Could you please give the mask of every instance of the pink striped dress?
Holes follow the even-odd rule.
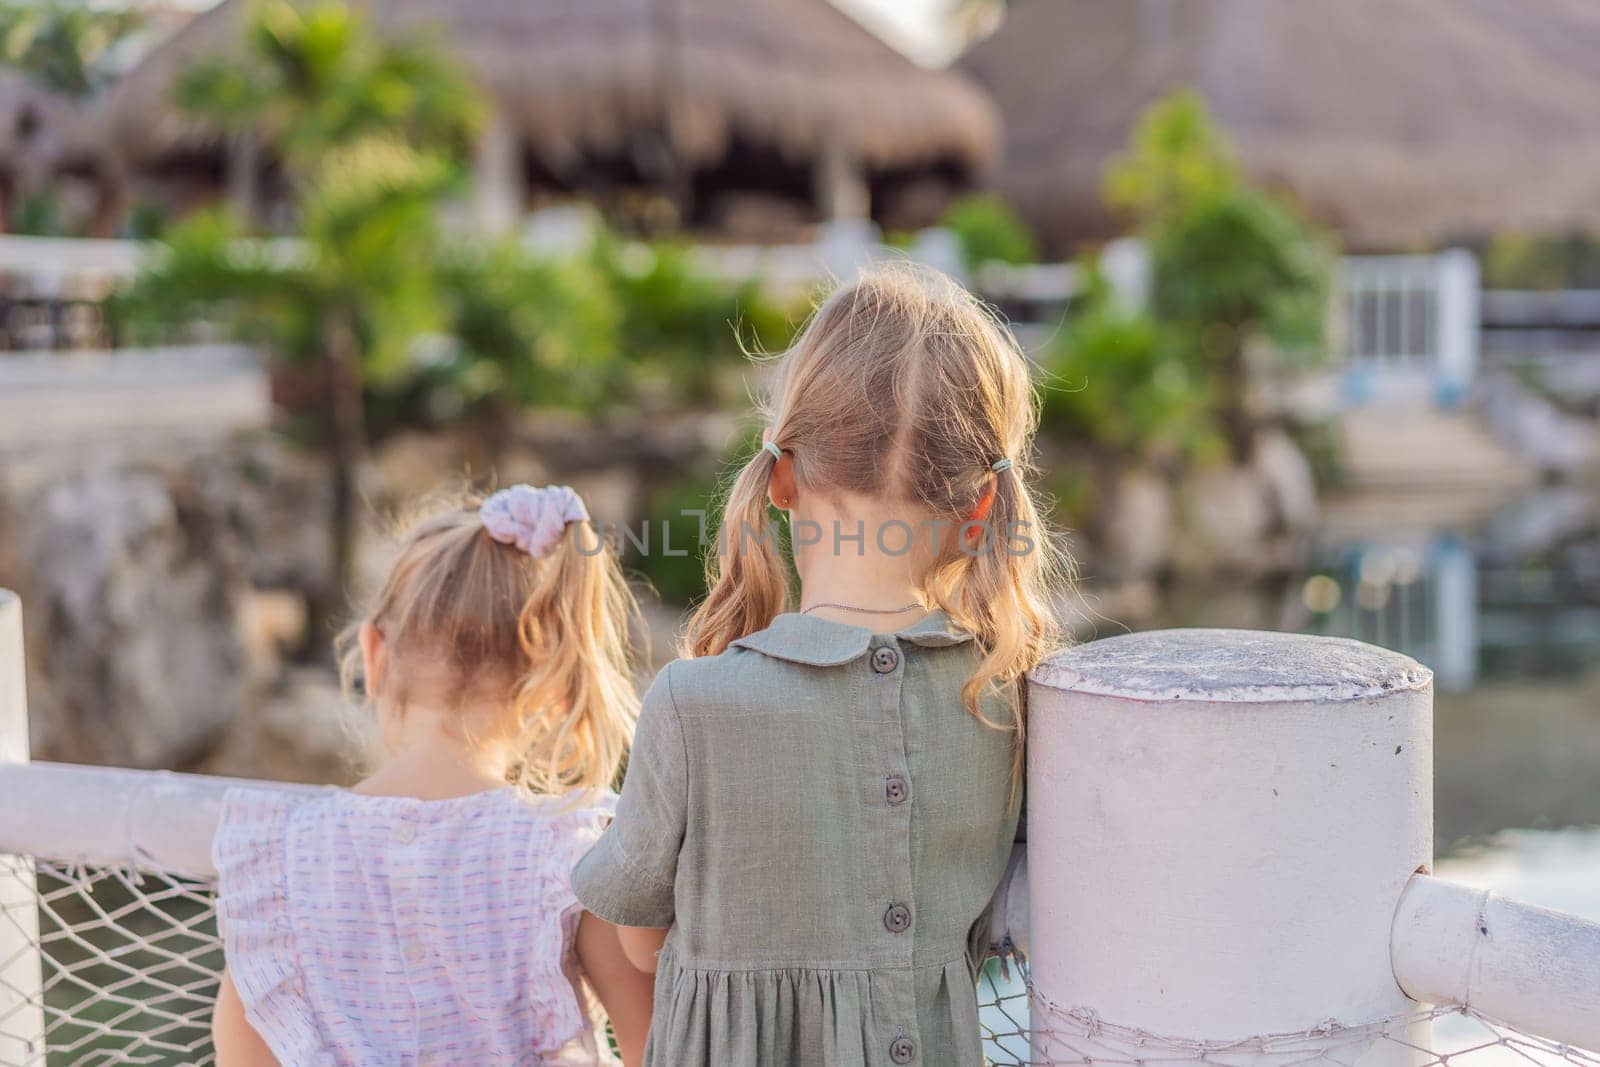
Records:
[[[610,1064],[579,985],[572,946],[580,908],[570,888],[570,868],[599,836],[610,816],[609,801],[566,810],[555,800],[530,801],[511,788],[440,801],[362,795],[336,789],[313,794],[240,787],[228,792],[212,850],[219,877],[218,920],[228,966],[251,1023],[286,1067],[334,1065],[417,1067],[432,1064]]]

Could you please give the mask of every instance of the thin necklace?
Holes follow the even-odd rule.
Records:
[[[835,603],[821,603],[802,609],[802,615],[819,609],[826,608],[862,614],[884,615],[904,613],[922,608],[921,604],[913,602],[897,609],[879,609],[865,608]]]

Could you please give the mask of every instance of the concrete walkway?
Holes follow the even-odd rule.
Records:
[[[0,451],[15,452],[127,439],[132,436],[218,436],[267,426],[272,413],[268,376],[258,357],[248,349],[228,344],[148,349],[124,349],[111,352],[0,352]]]

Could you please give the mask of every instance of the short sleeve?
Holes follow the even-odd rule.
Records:
[[[296,946],[288,912],[287,855],[290,819],[305,800],[304,796],[272,789],[240,787],[226,792],[211,852],[218,876],[217,922],[227,964],[249,1021],[282,1062],[309,1062],[321,1045],[313,1015],[304,997]]]
[[[544,849],[554,862],[540,865],[538,884],[539,924],[530,944],[531,1006],[535,1022],[535,1049],[543,1058],[541,1062],[554,1064],[610,1062],[598,1059],[597,1044],[576,956],[576,934],[582,907],[572,893],[569,876],[575,860],[586,852],[601,836],[601,829],[611,817],[615,808],[609,801],[602,806],[588,807],[540,818],[536,832],[547,837]]]
[[[687,806],[687,753],[680,720],[672,695],[669,665],[657,678],[645,695],[615,818],[600,840],[574,867],[572,882],[575,895],[588,911],[615,925],[657,928],[671,927],[675,915],[674,883],[686,826]]]

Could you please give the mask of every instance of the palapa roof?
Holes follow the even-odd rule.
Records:
[[[972,48],[959,64],[991,91],[1006,118],[1007,148],[996,181],[1057,249],[1113,229],[1099,202],[1103,168],[1125,146],[1134,121],[1149,104],[1181,86],[1200,93],[1254,176],[1287,189],[1355,246],[1393,249],[1428,245],[1498,230],[1559,231],[1600,225],[1600,6],[1587,0],[1015,0],[996,35]]]
[[[0,171],[15,177],[25,168],[33,178],[70,169],[93,169],[99,157],[91,123],[72,100],[45,87],[13,70],[0,69]]]
[[[874,172],[949,163],[970,175],[998,153],[999,124],[987,97],[960,74],[921,69],[825,0],[358,0],[383,32],[436,31],[484,86],[529,151],[557,171],[574,158],[623,150],[639,131],[661,129],[664,100],[671,105],[671,141],[676,157],[692,166],[715,166],[735,140],[769,146],[794,161],[815,157],[832,137]],[[114,87],[105,111],[109,131],[126,157],[138,165],[216,149],[216,134],[174,109],[171,92],[178,70],[197,59],[236,50],[249,0],[224,0],[158,47]]]

